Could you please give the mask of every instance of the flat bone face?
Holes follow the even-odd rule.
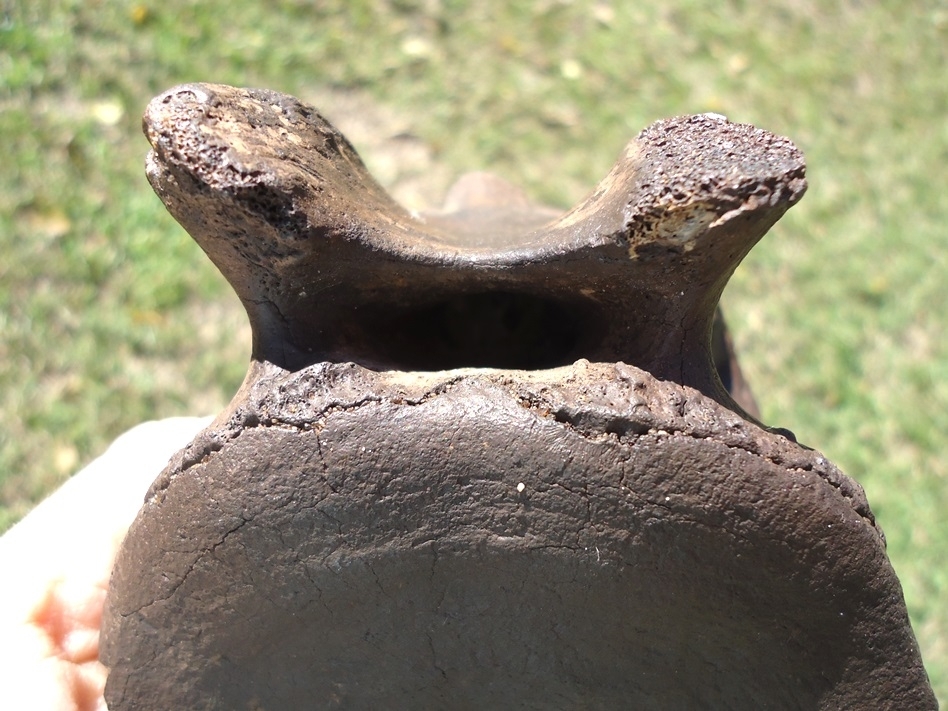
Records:
[[[396,205],[368,175],[353,148],[314,109],[280,93],[201,84],[178,87],[152,101],[145,116],[149,179],[166,205],[232,283],[247,309],[254,333],[253,358],[244,384],[228,408],[169,464],[153,485],[116,561],[103,619],[102,660],[111,668],[106,693],[110,709],[231,708],[936,708],[898,584],[862,489],[815,451],[759,426],[734,403],[717,376],[709,346],[716,304],[726,281],[744,255],[805,189],[803,158],[789,140],[709,114],[658,121],[631,142],[607,177],[585,201],[562,217],[483,177],[456,187],[443,210],[415,217]]]

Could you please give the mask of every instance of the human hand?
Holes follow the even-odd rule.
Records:
[[[86,711],[106,709],[103,692],[108,670],[98,661],[99,633],[103,605],[116,552],[141,505],[148,488],[171,456],[210,422],[209,418],[179,418],[144,423],[121,435],[103,455],[79,472],[0,538],[0,569],[4,573],[0,592],[0,668],[4,673],[3,707],[19,711]]]

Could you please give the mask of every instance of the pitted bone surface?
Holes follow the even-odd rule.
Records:
[[[552,328],[573,329],[562,339],[510,357],[493,365],[534,369],[567,364],[581,358],[604,362],[623,360],[662,378],[686,384],[737,410],[714,373],[707,341],[715,306],[729,276],[745,254],[806,189],[804,158],[790,141],[757,128],[704,114],[657,121],[629,143],[609,174],[581,205],[557,219],[542,209],[517,204],[517,219],[504,220],[489,209],[419,219],[407,213],[369,176],[354,149],[314,108],[275,92],[194,83],[168,91],[150,104],[143,123],[153,148],[148,161],[148,176],[160,197],[231,282],[247,308],[255,336],[253,357],[293,370],[322,361],[353,361],[374,369],[427,370],[492,363],[472,342],[445,351],[441,343],[416,345],[429,334],[413,330],[408,343],[398,342],[403,328],[384,333],[389,324],[428,318],[434,309],[447,309],[459,321],[483,313],[466,331],[502,341],[494,326],[508,312],[490,300],[495,294]],[[533,219],[544,226],[519,231]],[[358,320],[339,316],[364,313]]]

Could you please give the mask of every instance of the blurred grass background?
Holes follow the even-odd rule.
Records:
[[[0,5],[0,481],[0,532],[129,426],[148,418],[215,412],[238,387],[249,351],[249,336],[237,301],[202,253],[165,211],[144,180],[140,114],[150,97],[182,81],[209,81],[277,89],[317,103],[352,137],[371,167],[406,200],[440,199],[449,178],[469,169],[490,168],[551,204],[568,207],[605,175],[625,142],[657,117],[713,111],[790,136],[807,153],[810,191],[751,254],[733,278],[723,300],[744,364],[768,422],[790,428],[861,482],[882,525],[937,695],[948,702],[948,249],[948,5],[942,0],[856,2],[819,0],[672,0],[631,3],[596,1],[325,0],[321,2],[16,0]]]

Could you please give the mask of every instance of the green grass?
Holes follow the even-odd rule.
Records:
[[[411,131],[451,173],[490,167],[549,203],[568,207],[603,176],[626,141],[655,118],[713,110],[794,138],[808,156],[810,192],[753,252],[734,277],[723,300],[766,420],[792,429],[862,483],[889,539],[889,548],[937,694],[948,702],[948,424],[948,82],[948,9],[942,0],[871,3],[785,0],[622,3],[540,0],[519,3],[422,0],[291,2],[44,2],[13,0],[0,17],[0,372],[0,531],[129,426],[146,419],[220,408],[241,381],[249,339],[228,286],[152,194],[143,176],[139,116],[149,97],[179,82],[199,80],[273,88],[309,98],[345,87],[408,119]]]

